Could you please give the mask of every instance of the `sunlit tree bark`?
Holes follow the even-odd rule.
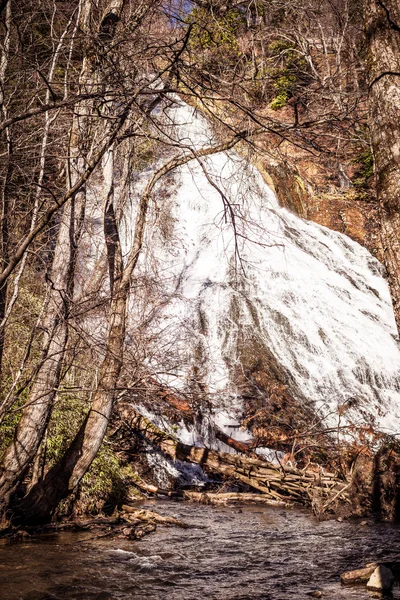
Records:
[[[13,150],[11,128],[7,127],[4,131],[6,150],[6,165],[0,190],[0,216],[1,220],[0,235],[0,247],[1,261],[0,270],[4,270],[8,264],[10,250],[9,249],[10,191],[10,183],[12,178],[13,166],[12,154]],[[0,108],[3,118],[7,120],[7,108],[5,104],[4,89],[10,50],[11,28],[12,6],[11,0],[8,0],[5,9],[6,13],[4,22],[5,34],[0,59]],[[6,312],[7,294],[8,286],[6,281],[0,288],[0,322],[4,319]],[[4,331],[0,330],[0,374],[1,370],[4,347]]]
[[[365,23],[368,45],[367,68],[368,72],[370,124],[372,145],[375,162],[376,186],[380,208],[381,232],[385,263],[389,277],[389,282],[397,326],[400,331],[400,124],[400,3],[396,0],[365,0]]]

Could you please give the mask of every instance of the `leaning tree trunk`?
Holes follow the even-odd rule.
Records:
[[[61,224],[53,265],[49,306],[46,312],[46,321],[51,327],[50,334],[46,332],[44,355],[27,404],[24,410],[14,438],[4,455],[0,468],[0,505],[4,510],[13,491],[26,472],[38,450],[49,420],[60,380],[63,361],[68,339],[68,319],[73,293],[76,254],[84,218],[86,196],[85,189],[81,186],[64,209],[64,218]],[[79,103],[75,110],[71,132],[67,165],[68,188],[72,190],[85,171],[91,173],[91,153],[100,159],[112,144],[117,133],[124,126],[132,99],[124,111],[120,111],[115,122],[102,117],[98,110],[98,103],[86,100]],[[110,43],[115,32],[115,25],[119,20],[124,0],[111,0],[100,20],[95,39],[85,48],[79,84],[83,94],[97,90],[103,97],[103,89],[108,76],[93,50],[100,40],[104,44]],[[66,458],[65,468],[68,473],[68,465],[76,462],[73,448],[77,448],[81,462],[85,463],[83,443],[86,437],[98,427],[100,434],[100,445],[104,435],[98,422],[106,412],[102,399],[102,389],[95,396],[94,408],[89,414]],[[90,32],[91,13],[93,6],[92,0],[80,0],[79,29],[88,36]],[[110,373],[105,373],[101,383],[106,390],[110,389],[107,378],[113,373],[112,359],[106,355],[104,369],[108,368]],[[117,322],[122,311],[116,305],[110,335],[119,326]],[[100,154],[94,152],[100,138],[102,142]],[[99,123],[95,133],[93,123]],[[32,495],[40,484],[31,489]],[[89,466],[95,455],[88,459]],[[117,353],[116,362],[121,361]],[[108,390],[103,395],[108,398]],[[118,301],[125,303],[122,297]],[[101,134],[98,140],[96,134]]]
[[[381,230],[385,265],[388,271],[390,288],[397,326],[400,332],[400,4],[398,0],[365,0],[365,26],[368,45],[367,68],[368,72],[370,127],[375,166],[377,193],[380,208]]]
[[[8,277],[0,288],[0,375],[2,372],[2,360],[5,332],[8,320],[18,299],[20,283],[23,276],[28,259],[28,253],[24,253],[13,282],[13,291],[7,299]],[[51,125],[56,121],[58,114],[51,115],[46,111],[44,118],[44,127],[38,164],[39,168],[37,179],[35,183],[36,188],[29,231],[32,232],[36,226],[39,214],[39,208],[42,201],[43,184],[46,172],[46,165],[48,158],[48,147]],[[12,154],[12,134],[7,127],[6,132],[9,150],[8,157],[7,173],[2,191],[2,224],[1,228],[3,249],[1,269],[2,273],[8,267],[10,252],[7,248],[10,213],[9,191],[14,165],[10,159]],[[52,81],[64,46],[65,41],[75,17],[72,15],[65,28],[54,51],[47,77],[48,81]],[[11,0],[9,0],[7,8],[7,36],[1,61],[0,78],[3,82],[8,60],[3,58],[7,56],[6,48],[9,52],[9,42],[11,30],[11,19],[9,15],[11,8]],[[18,382],[18,375],[13,382],[12,387],[0,404],[0,424],[14,400],[13,391]],[[69,45],[72,54],[77,30],[81,19],[78,17]],[[46,92],[45,104],[50,104],[52,96],[50,87]],[[7,119],[7,111],[2,104],[3,94],[0,89],[0,103],[3,107],[4,119]],[[0,88],[4,89],[3,83]]]
[[[68,496],[73,490],[87,471],[95,457],[103,440],[111,415],[114,399],[116,386],[121,368],[123,347],[125,336],[125,316],[128,287],[117,295],[112,303],[111,321],[106,352],[100,371],[97,389],[93,396],[92,407],[88,415],[70,446],[59,463],[56,464],[16,507],[16,511],[22,518],[25,523],[39,523],[49,520],[62,499]]]

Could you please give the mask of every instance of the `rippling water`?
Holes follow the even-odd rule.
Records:
[[[364,588],[341,588],[338,575],[345,570],[359,567],[372,560],[388,558],[400,553],[400,525],[371,521],[365,526],[358,522],[317,522],[307,512],[266,507],[209,507],[169,501],[145,504],[161,513],[175,516],[192,525],[191,529],[163,528],[140,541],[129,541],[118,537],[92,540],[95,530],[84,534],[68,533],[44,536],[31,541],[0,546],[0,600],[110,600],[114,599],[183,600],[205,599],[210,600],[285,600],[307,598],[307,593],[320,589],[326,599],[369,599],[372,595]],[[394,590],[393,598],[400,599],[400,587]]]

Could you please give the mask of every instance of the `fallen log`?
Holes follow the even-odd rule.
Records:
[[[82,520],[65,521],[58,523],[51,523],[40,526],[26,526],[24,530],[14,527],[10,527],[0,533],[0,539],[4,537],[7,541],[20,542],[25,542],[35,538],[35,536],[52,531],[60,532],[64,531],[87,532],[94,530],[100,532],[93,536],[80,538],[70,543],[73,544],[83,544],[90,541],[119,534],[130,539],[141,539],[146,535],[156,529],[155,514],[151,513],[152,519],[148,520],[143,517],[133,519],[128,516],[121,514],[114,517],[104,517]],[[166,524],[161,518],[157,523]]]
[[[291,507],[293,504],[281,501],[271,499],[262,494],[248,493],[218,493],[204,492],[184,491],[184,498],[201,503],[216,505],[226,505],[232,503],[259,503],[274,506],[280,506]]]
[[[39,526],[26,526],[24,529],[29,532],[35,532],[39,531],[43,532],[54,531],[60,531],[69,530],[82,531],[90,529],[94,527],[100,527],[105,526],[112,527],[120,524],[122,520],[118,517],[99,517],[91,519],[81,520],[76,519],[71,521],[63,521],[56,523],[50,523]]]
[[[152,511],[137,508],[126,505],[122,505],[122,511],[129,514],[129,518],[134,518],[132,519],[151,523],[166,525],[170,525],[177,526],[183,528],[189,528],[189,525],[173,517],[164,516]]]
[[[250,455],[254,457],[254,458],[258,458],[254,450],[257,446],[251,442],[241,442],[234,439],[221,430],[218,426],[215,425],[215,438],[232,448],[241,453]]]
[[[133,432],[155,445],[165,454],[174,460],[179,460],[197,464],[207,471],[217,473],[226,477],[234,479],[259,492],[272,500],[283,502],[294,502],[309,506],[313,506],[312,498],[315,491],[325,499],[325,504],[330,506],[335,499],[346,499],[345,482],[331,474],[323,471],[302,471],[273,464],[254,456],[243,454],[231,454],[217,451],[207,448],[190,446],[182,443],[172,435],[162,431],[149,420],[136,411],[132,405],[120,403],[119,408],[120,415]]]
[[[133,485],[146,495],[150,494],[153,495],[158,496],[177,497],[181,497],[182,495],[181,491],[171,490],[167,490],[151,484],[145,482],[138,476],[140,475],[135,474],[135,480],[131,482]],[[129,498],[130,500],[134,500],[134,498]]]

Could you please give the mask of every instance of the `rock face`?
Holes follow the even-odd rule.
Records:
[[[388,568],[384,566],[378,566],[373,573],[370,578],[367,584],[367,588],[371,590],[380,591],[389,591],[393,588],[394,578],[392,571]]]
[[[341,185],[339,172],[337,166],[324,164],[324,160],[314,161],[305,152],[286,143],[284,154],[280,146],[279,154],[274,151],[273,145],[264,140],[267,151],[258,165],[267,183],[273,186],[281,205],[303,218],[313,221],[328,228],[345,234],[364,246],[379,260],[383,260],[383,250],[380,238],[380,221],[378,203],[374,191],[367,183],[363,186],[351,186],[349,178],[346,186]],[[346,169],[351,176],[354,169],[354,160],[347,160]]]
[[[378,205],[370,190],[361,190],[357,188],[342,190],[335,186],[329,186],[317,176],[306,172],[302,169],[295,169],[287,164],[277,164],[272,160],[265,159],[259,166],[268,184],[272,185],[282,205],[302,217],[334,230],[345,234],[369,249],[372,254],[382,260],[383,256],[382,244],[380,239]],[[318,186],[315,182],[326,185]],[[306,179],[307,174],[312,181]]]

